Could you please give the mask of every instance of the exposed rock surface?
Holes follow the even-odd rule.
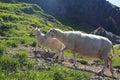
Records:
[[[104,28],[100,27],[98,28],[92,32],[90,33],[92,34],[99,35],[105,37],[106,37],[110,40],[111,40],[113,44],[120,44],[120,36],[118,36],[112,33],[105,30]]]

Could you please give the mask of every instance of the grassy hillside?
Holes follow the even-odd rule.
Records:
[[[62,65],[50,65],[46,67],[48,68],[44,68],[41,66],[37,66],[37,67],[34,65],[38,64],[36,60],[29,59],[28,56],[30,55],[28,50],[20,50],[18,51],[13,55],[4,54],[12,48],[15,48],[22,44],[28,45],[35,46],[36,42],[34,38],[30,35],[32,31],[36,26],[40,27],[43,33],[47,32],[50,28],[54,27],[55,28],[59,28],[63,30],[71,30],[73,29],[68,26],[66,26],[62,24],[57,20],[53,17],[45,13],[39,6],[34,4],[20,3],[6,3],[0,2],[0,79],[5,80],[20,80],[18,79],[25,80],[89,80],[90,76],[91,78],[91,73],[74,69],[67,68],[66,66]],[[119,68],[120,66],[119,61],[119,57],[118,57],[120,50],[119,52],[119,47],[116,47],[115,50],[116,54],[115,55],[114,61],[115,59],[113,66]],[[82,32],[88,32],[91,31],[87,28],[81,27],[80,29],[78,26],[78,29],[85,30]],[[65,54],[67,56],[72,57],[72,54],[68,51],[66,51]],[[83,62],[88,61],[85,59],[83,59]]]
[[[40,27],[43,33],[50,29],[50,28],[54,27],[63,29],[63,27],[65,31],[65,29],[69,29],[69,27],[63,25],[53,17],[44,13],[44,12],[38,5],[32,4],[20,3],[16,4],[4,3],[0,2],[0,37],[1,39],[5,39],[6,41],[5,43],[3,40],[0,40],[0,41],[3,45],[2,46],[7,44],[8,45],[13,46],[10,44],[14,44],[14,46],[13,47],[18,45],[20,43],[24,44],[24,43],[33,45],[31,44],[34,42],[33,38],[30,37],[30,34],[33,29],[37,26]],[[15,43],[10,43],[10,42],[14,42]],[[8,39],[10,39],[10,40],[6,40]],[[12,40],[14,41],[9,41]]]
[[[26,34],[33,28],[31,27],[35,27],[35,25],[36,25],[43,28],[43,31],[47,30],[52,27],[56,27],[63,28],[63,25],[61,23],[51,16],[44,13],[44,11],[38,6],[34,4],[33,5],[24,3],[13,4],[5,3],[0,3],[0,20],[1,24],[0,26],[0,30],[5,31],[9,31],[8,29],[13,29],[12,32],[8,32],[6,33],[2,32],[0,35],[3,36],[3,35],[6,36],[16,36],[14,35],[21,36],[23,34],[27,35]],[[24,31],[28,31],[27,33]],[[22,31],[22,32],[20,31],[21,29]],[[11,34],[6,34],[9,33]],[[5,27],[6,29],[4,29]]]
[[[58,65],[56,66],[49,66],[49,68],[47,69],[45,68],[35,67],[34,68],[35,64],[39,64],[34,60],[28,59],[29,53],[29,51],[25,50],[16,51],[14,55],[4,54],[12,48],[18,47],[21,44],[25,44],[33,46],[35,46],[36,41],[35,41],[34,37],[33,37],[30,35],[35,26],[42,28],[42,32],[44,33],[53,27],[55,28],[59,28],[64,30],[68,30],[72,29],[68,27],[63,25],[53,17],[44,13],[44,11],[38,6],[34,4],[19,3],[15,4],[15,3],[13,4],[0,2],[0,79],[5,80],[20,80],[18,79],[25,80],[59,80],[70,79],[75,80],[84,79],[84,80],[88,79],[87,75],[89,75],[88,73],[81,71],[77,71],[73,69],[68,69],[67,67]],[[68,74],[69,73],[71,74]]]

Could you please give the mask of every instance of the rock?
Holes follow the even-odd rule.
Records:
[[[112,33],[105,30],[104,28],[100,27],[95,30],[90,33],[92,34],[99,35],[105,37],[106,37],[114,44],[120,44],[120,36],[118,36]]]

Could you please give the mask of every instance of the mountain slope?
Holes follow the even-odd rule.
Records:
[[[40,5],[45,11],[51,14],[62,21],[64,21],[64,19],[67,19],[68,21],[72,20],[72,24],[76,24],[80,25],[81,23],[85,23],[91,25],[95,27],[97,27],[101,26],[108,30],[113,32],[114,33],[118,33],[119,35],[120,31],[120,8],[111,4],[105,0],[75,0],[77,1],[71,0],[52,0],[54,1],[46,0],[41,0]],[[53,6],[55,7],[52,7]]]
[[[11,47],[16,47],[20,44],[26,44],[35,45],[35,41],[34,37],[33,37],[30,35],[33,29],[37,26],[41,28],[41,32],[45,33],[46,32],[51,28],[60,28],[66,30],[71,29],[70,27],[62,25],[62,24],[53,17],[45,13],[39,6],[35,4],[19,3],[6,3],[0,2],[0,53],[1,53]]]
[[[68,25],[70,24],[74,25],[74,28],[78,28],[82,27],[78,25],[84,24],[87,24],[95,27],[96,28],[100,26],[105,28],[105,29],[114,33],[119,34],[120,32],[120,8],[109,3],[108,1],[104,0],[75,0],[77,1],[71,0],[15,0],[17,1],[21,1],[30,3],[34,3],[39,5],[48,13],[54,16],[58,19],[62,21],[62,22],[66,24],[69,23]]]
[[[1,30],[0,33],[1,36],[13,36],[24,35],[22,34],[26,35],[27,33],[25,32],[29,32],[32,28],[32,27],[36,27],[34,26],[36,25],[43,28],[44,31],[49,29],[51,27],[63,27],[63,25],[53,17],[44,13],[44,11],[38,6],[34,4],[35,5],[23,3],[15,4],[1,3],[0,1],[0,23],[1,21],[0,30]],[[12,29],[15,31],[11,31],[7,29]]]

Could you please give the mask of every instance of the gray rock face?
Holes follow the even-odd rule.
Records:
[[[105,30],[104,28],[100,27],[98,28],[92,32],[90,33],[92,34],[99,35],[105,37],[106,37],[114,44],[120,44],[120,36],[118,36],[112,33]]]
[[[52,15],[58,19],[64,22],[64,20],[68,20],[68,22],[71,21],[73,25],[74,24],[78,24],[79,25],[80,23],[84,23],[88,24],[97,28],[97,26],[101,26],[105,28],[105,29],[118,34],[120,33],[120,8],[109,3],[108,1],[104,0],[41,0],[39,4],[46,12]]]

